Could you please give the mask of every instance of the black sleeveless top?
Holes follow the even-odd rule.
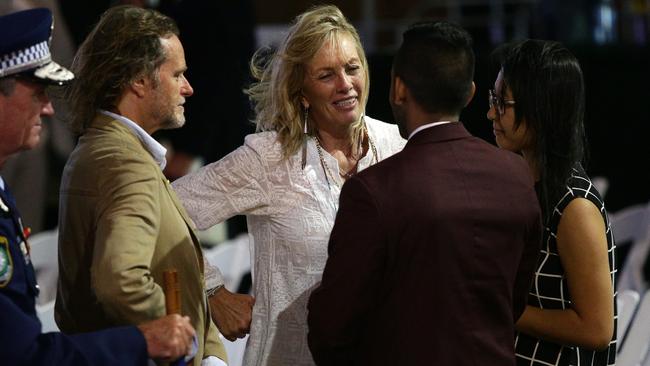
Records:
[[[587,176],[582,167],[578,166],[573,172],[567,183],[566,190],[563,196],[558,200],[545,224],[539,260],[528,302],[529,305],[545,309],[565,309],[571,305],[571,297],[557,248],[556,235],[562,212],[573,199],[586,198],[599,208],[605,223],[608,248],[610,275],[614,287],[615,261],[615,246],[609,221],[602,198]],[[518,366],[529,365],[573,365],[580,366],[584,365],[595,366],[615,365],[616,349],[616,323],[617,315],[616,302],[614,297],[614,310],[615,320],[613,337],[608,347],[602,351],[593,351],[575,347],[562,345],[543,340],[522,333],[516,332],[515,345],[516,357]]]

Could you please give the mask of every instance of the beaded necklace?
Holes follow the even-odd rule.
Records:
[[[330,179],[338,186],[336,187],[341,187],[339,180],[331,171],[323,156],[323,149],[319,137],[315,134],[314,139],[322,168],[328,185],[331,189]],[[376,164],[378,161],[378,156],[375,144],[370,137],[367,130],[367,127],[364,126],[364,133],[368,140],[369,146]],[[349,171],[342,174],[340,173],[341,178],[348,179],[353,176],[356,172],[360,158],[355,164]],[[339,166],[339,171],[341,170]]]

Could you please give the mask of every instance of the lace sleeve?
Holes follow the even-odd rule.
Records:
[[[208,261],[206,256],[204,254],[203,261],[204,259],[205,283],[205,288],[210,289],[214,288],[218,286],[224,285],[224,281],[223,276],[221,272],[217,267],[213,265]]]
[[[222,159],[206,166],[197,171],[179,179],[172,184],[174,188],[188,213],[199,229],[204,230],[235,215],[242,214],[263,214],[268,210],[271,199],[271,190],[268,178],[267,168],[258,153],[248,145],[243,145]]]

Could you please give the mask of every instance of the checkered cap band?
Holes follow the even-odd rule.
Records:
[[[7,76],[38,67],[51,61],[51,55],[49,50],[49,46],[47,40],[22,50],[12,52],[8,54],[0,56],[0,77]]]

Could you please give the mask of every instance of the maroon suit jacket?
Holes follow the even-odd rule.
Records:
[[[339,209],[329,244],[329,255],[320,286],[312,294],[308,305],[309,345],[317,365],[491,365],[514,365],[514,323],[523,312],[539,249],[541,234],[540,211],[528,167],[520,156],[497,148],[469,134],[460,122],[424,129],[410,139],[403,151],[365,170],[347,181],[342,190]]]

